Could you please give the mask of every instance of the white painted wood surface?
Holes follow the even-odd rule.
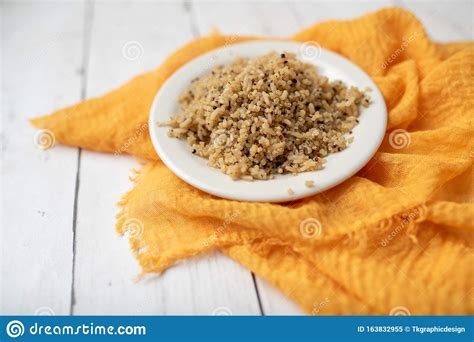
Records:
[[[80,100],[81,76],[81,47],[83,24],[81,4],[18,4],[4,3],[1,10],[2,20],[2,96],[1,197],[1,314],[34,314],[39,307],[51,307],[58,314],[69,313],[72,269],[73,209],[78,153],[76,149],[59,146],[46,151],[39,149],[34,142],[35,131],[28,123],[28,118],[40,114],[49,112],[57,108]]]
[[[277,290],[233,261],[217,253],[185,261],[159,276],[152,276],[135,283],[139,268],[128,248],[127,240],[116,235],[114,228],[117,199],[132,186],[127,176],[136,164],[132,157],[119,157],[59,146],[42,152],[34,143],[35,130],[28,125],[27,118],[76,102],[82,98],[99,95],[119,85],[139,73],[156,67],[172,51],[194,37],[208,33],[216,27],[223,33],[287,36],[317,21],[338,18],[350,18],[385,6],[396,5],[410,9],[423,21],[433,39],[447,41],[473,39],[473,1],[384,1],[193,1],[81,2],[3,2],[1,10],[2,31],[1,62],[2,95],[1,174],[1,246],[0,314],[33,314],[37,311],[79,315],[96,314],[194,314],[209,315],[219,308],[233,314],[250,315],[302,315],[301,310]],[[130,61],[122,55],[122,46],[131,41],[138,42],[141,49],[139,58]]]

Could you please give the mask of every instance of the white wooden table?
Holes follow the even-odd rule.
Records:
[[[351,18],[388,5],[397,5],[414,11],[425,24],[430,35],[436,40],[445,41],[473,39],[473,1],[382,1],[231,2],[129,1],[61,2],[24,1],[1,3],[2,51],[1,217],[1,281],[0,314],[38,314],[53,313],[58,315],[119,314],[192,314],[211,315],[215,310],[244,315],[295,315],[303,313],[278,291],[233,261],[218,253],[182,262],[160,276],[152,276],[139,282],[134,280],[140,270],[125,239],[116,235],[114,228],[117,201],[132,185],[127,176],[136,163],[131,157],[120,157],[60,146],[42,152],[33,142],[35,131],[28,123],[27,119],[108,91],[140,73],[158,66],[169,53],[188,41],[218,27],[223,33],[287,36],[317,21],[336,18]],[[141,49],[138,58],[125,58],[122,50],[127,42],[138,42]]]

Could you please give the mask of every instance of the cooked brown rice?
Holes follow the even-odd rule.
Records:
[[[300,62],[293,53],[278,54],[273,52],[254,59],[237,58],[232,64],[217,67],[209,74],[193,81],[190,87],[179,99],[182,112],[175,115],[169,122],[159,124],[172,127],[169,131],[169,137],[185,138],[192,149],[192,153],[208,159],[208,165],[219,169],[234,179],[268,179],[277,174],[306,172],[321,169],[324,165],[324,158],[330,153],[341,151],[347,147],[348,142],[343,135],[357,125],[360,105],[367,107],[370,101],[362,91],[355,87],[348,87],[340,81],[331,81],[319,74],[313,65]]]

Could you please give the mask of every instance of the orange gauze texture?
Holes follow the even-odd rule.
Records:
[[[121,233],[138,228],[130,237],[131,245],[145,273],[163,271],[181,259],[218,249],[278,287],[310,314],[387,314],[394,308],[403,306],[413,314],[474,314],[472,240],[474,212],[472,201],[472,183],[474,92],[474,43],[435,44],[429,40],[422,26],[411,13],[391,7],[351,21],[332,21],[314,25],[291,38],[298,41],[317,41],[321,46],[346,56],[372,76],[383,94],[389,111],[388,131],[379,152],[357,175],[335,188],[307,199],[285,204],[249,203],[220,199],[199,191],[181,181],[159,161],[151,145],[146,127],[150,105],[161,84],[178,68],[198,55],[215,48],[252,38],[227,37],[216,34],[193,41],[173,54],[157,69],[134,79],[108,94],[33,120],[35,127],[52,129],[58,142],[104,152],[129,153],[149,160],[137,174],[134,187],[122,200],[117,229]],[[318,220],[321,229],[307,231],[305,224]],[[390,142],[390,133],[396,129],[407,130]]]

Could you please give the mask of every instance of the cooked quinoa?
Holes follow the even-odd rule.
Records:
[[[306,180],[305,182],[305,186],[309,188],[310,188],[314,187],[315,183],[314,185],[314,181],[310,180]]]
[[[304,63],[291,53],[278,54],[273,52],[254,59],[237,58],[232,64],[217,67],[210,73],[199,79],[193,80],[191,85],[179,98],[181,112],[173,116],[169,122],[159,124],[163,126],[171,126],[168,135],[172,137],[185,139],[190,146],[192,153],[207,159],[209,166],[217,168],[234,179],[271,179],[276,174],[297,173],[322,169],[327,155],[344,149],[349,145],[347,140],[343,135],[358,124],[360,106],[369,106],[369,100],[365,93],[357,88],[344,85],[341,81],[330,81],[325,77],[319,75],[314,65]]]

